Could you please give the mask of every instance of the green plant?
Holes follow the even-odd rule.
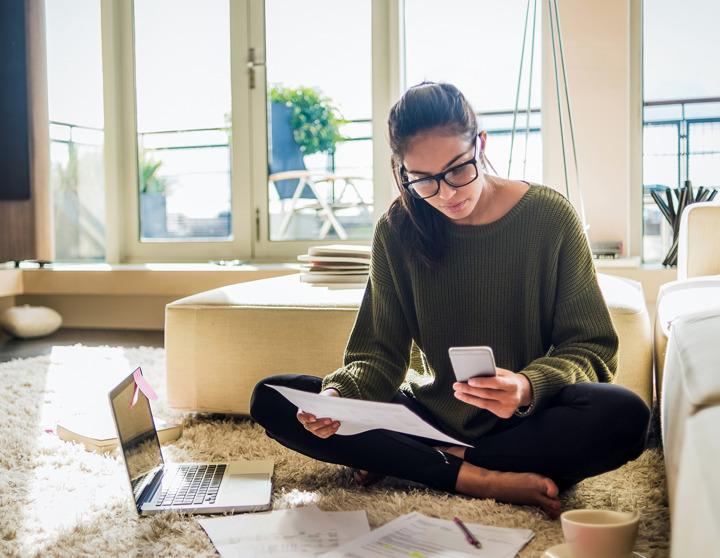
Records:
[[[157,172],[162,165],[162,161],[154,161],[143,152],[140,153],[141,174],[141,192],[145,194],[165,194],[167,185],[167,178],[157,176]]]
[[[345,139],[339,132],[339,125],[345,123],[338,110],[332,103],[318,88],[286,88],[275,86],[270,90],[270,101],[281,103],[292,108],[291,124],[294,131],[294,138],[304,155],[322,152],[334,151],[336,143]]]

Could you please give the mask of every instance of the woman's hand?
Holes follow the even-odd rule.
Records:
[[[340,425],[340,423],[329,418],[318,418],[312,414],[306,413],[299,409],[296,416],[299,422],[304,426],[306,430],[319,437],[325,439],[336,433]],[[327,396],[341,397],[339,392],[331,387],[322,391],[320,395]]]
[[[502,418],[510,418],[517,409],[532,404],[532,386],[526,376],[501,368],[497,368],[497,377],[480,377],[472,378],[466,383],[457,382],[453,384],[456,398],[464,402],[482,409],[485,409]]]

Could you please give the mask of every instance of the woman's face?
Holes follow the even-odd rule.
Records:
[[[412,181],[422,179],[442,173],[472,160],[475,156],[475,142],[469,142],[461,136],[443,135],[436,132],[429,132],[418,135],[410,144],[405,155],[403,163],[407,173],[407,180]],[[485,183],[485,178],[478,160],[478,177],[463,187],[452,187],[446,181],[441,179],[438,194],[425,199],[427,203],[458,224],[472,224],[472,216],[480,199]]]

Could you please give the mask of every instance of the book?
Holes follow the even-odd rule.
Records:
[[[352,268],[348,269],[342,267],[338,268],[314,267],[316,266],[308,267],[302,267],[304,275],[313,275],[317,276],[326,275],[359,275],[368,276],[368,268]]]
[[[364,287],[368,280],[370,264],[370,247],[357,245],[326,245],[309,247],[307,254],[298,256],[298,261],[305,262],[301,267],[300,281],[316,285],[336,285],[340,288],[347,287]]]
[[[301,274],[300,281],[310,283],[332,283],[355,284],[366,284],[368,278],[368,274]]]
[[[328,255],[326,256],[305,254],[307,255],[301,255],[297,257],[299,261],[314,263],[324,263],[328,266],[332,261],[340,264],[347,263],[356,263],[370,266],[369,265],[370,260],[361,256],[334,256]]]
[[[112,451],[119,446],[114,424],[110,415],[86,414],[79,414],[64,419],[56,425],[56,434],[63,441],[73,442],[84,445],[86,450],[91,452],[104,453]],[[155,425],[160,443],[168,443],[179,438],[182,433],[182,424],[169,423],[160,419],[155,419]]]
[[[308,249],[308,256],[334,257],[342,259],[351,258],[360,258],[369,261],[370,259],[370,246],[358,245],[326,245],[322,246],[313,246]]]

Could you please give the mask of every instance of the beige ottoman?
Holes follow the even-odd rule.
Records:
[[[179,410],[239,414],[249,414],[250,394],[258,381],[273,374],[294,373],[323,376],[342,366],[343,354],[364,290],[360,289],[335,289],[315,286],[299,281],[299,274],[242,283],[210,290],[175,301],[166,306],[165,340],[168,406]]]
[[[649,315],[641,283],[634,280],[598,273],[598,282],[610,312],[612,320],[619,337],[618,369],[615,383],[631,390],[643,398],[648,407],[652,408],[654,387],[653,375],[652,333]]]
[[[296,373],[323,376],[341,366],[343,353],[363,295],[363,289],[338,289],[314,286],[300,281],[298,274],[217,288],[172,302],[166,308],[165,339],[168,403],[171,408],[188,411],[248,414],[250,396],[256,383],[263,378],[277,373]],[[650,405],[652,401],[652,354],[649,318],[639,283],[612,276],[600,275],[599,281],[620,337],[619,373],[616,382],[635,391]]]

